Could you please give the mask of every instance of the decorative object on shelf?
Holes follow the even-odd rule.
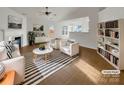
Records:
[[[45,50],[45,45],[44,44],[40,44],[39,46],[39,50]]]
[[[22,27],[22,18],[19,18],[15,16],[9,15],[8,18],[8,28],[13,29],[21,29]]]
[[[5,73],[5,68],[4,64],[0,63],[0,80],[4,77]]]
[[[28,32],[28,39],[29,45],[33,45],[35,41],[35,35],[33,31],[29,31],[31,32]]]
[[[43,25],[35,24],[33,26],[33,31],[44,31],[44,26]]]

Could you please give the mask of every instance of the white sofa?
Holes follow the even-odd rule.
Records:
[[[75,55],[79,54],[79,44],[77,42],[73,42],[73,43],[68,42],[68,40],[61,40],[60,43],[60,51],[66,54],[71,56],[71,57]]]
[[[16,74],[14,84],[18,84],[22,82],[24,80],[25,76],[25,60],[24,56],[22,56],[20,55],[19,46],[15,44],[14,47],[15,45],[15,50],[12,55],[13,55],[14,58],[10,59],[9,60],[6,54],[5,48],[3,47],[1,47],[2,44],[0,44],[0,63],[1,62],[5,65],[6,69],[6,72],[13,70],[17,71],[16,72]]]

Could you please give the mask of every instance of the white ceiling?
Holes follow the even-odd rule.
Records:
[[[49,7],[49,11],[52,12],[54,13],[52,14],[56,14],[56,16],[52,16],[48,17],[43,15],[41,17],[40,12],[45,11],[45,8],[43,7],[11,7],[11,9],[12,9],[19,13],[27,16],[33,18],[39,18],[49,20],[58,21],[62,20],[68,15],[73,12],[74,14],[74,11],[80,11],[78,9],[80,8],[78,7]],[[98,6],[98,8],[100,11],[104,9],[103,7],[99,8]]]
[[[39,7],[13,7],[12,9],[12,7],[10,8],[21,14],[27,15],[29,17],[33,17],[31,18],[35,17],[40,18],[40,17],[44,19],[44,18],[47,19],[49,19],[47,18],[49,17],[42,15],[41,17],[40,12],[44,11],[43,12],[45,11],[45,8],[41,7],[43,8]],[[49,10],[50,12],[54,12],[52,13],[57,15],[55,16],[51,15],[49,18],[54,20],[61,20],[65,17],[63,16],[69,15],[67,14],[75,10],[76,9],[78,8],[69,8],[63,7],[65,8],[59,7],[60,8],[54,7],[50,7]]]

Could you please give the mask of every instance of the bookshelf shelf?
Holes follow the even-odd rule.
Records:
[[[120,40],[118,38],[108,37],[110,36],[104,36],[109,39]]]
[[[98,43],[97,52],[98,54],[114,67],[117,69],[124,70],[124,56],[123,58],[124,52],[124,19],[117,19],[119,20],[115,20],[103,22],[98,23],[98,32],[97,37],[98,35],[97,45]]]

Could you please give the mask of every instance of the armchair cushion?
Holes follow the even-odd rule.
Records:
[[[64,46],[63,49],[65,52],[70,52],[70,50],[69,46]]]

